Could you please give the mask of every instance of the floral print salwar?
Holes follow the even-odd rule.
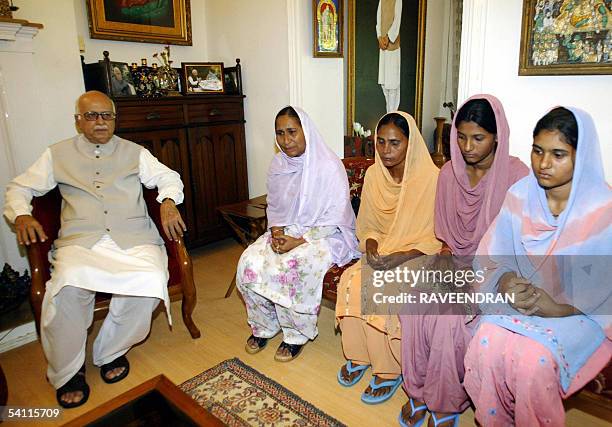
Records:
[[[255,337],[272,338],[282,329],[285,342],[289,344],[304,344],[310,339],[314,339],[318,333],[317,320],[321,301],[323,277],[333,263],[332,256],[327,238],[337,232],[337,227],[329,226],[311,227],[303,236],[307,242],[284,254],[278,254],[273,251],[270,243],[271,235],[268,231],[245,250],[239,261],[236,279],[237,287],[243,296],[247,308],[248,322]],[[290,226],[285,229],[285,233],[293,237],[299,237],[294,226]]]

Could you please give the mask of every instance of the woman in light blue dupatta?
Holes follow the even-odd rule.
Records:
[[[485,307],[478,331],[469,346],[465,360],[465,386],[476,407],[476,419],[483,425],[564,426],[565,418],[562,400],[581,388],[609,362],[612,350],[610,265],[605,264],[612,254],[612,193],[605,179],[597,134],[590,115],[578,109],[558,107],[550,111],[536,125],[531,157],[532,173],[510,188],[500,213],[483,238],[477,251],[475,267],[487,273],[480,291],[504,293],[515,298],[512,304]]]

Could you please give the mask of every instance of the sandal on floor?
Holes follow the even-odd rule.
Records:
[[[345,380],[342,374],[342,367],[339,371],[337,375],[337,380],[342,386],[349,387],[354,385],[361,380],[361,379],[370,365],[353,365],[350,359],[346,364],[346,369],[349,375],[350,375],[356,372],[360,373],[350,381]]]
[[[427,411],[428,409],[426,405],[422,405],[415,408],[413,399],[409,397],[409,402],[411,410],[410,419],[417,413],[423,411]],[[404,422],[402,415],[402,411],[401,409],[398,419],[400,426],[405,427],[409,427],[407,423]],[[424,423],[427,418],[426,413],[418,422],[411,427],[420,427]]]
[[[287,362],[292,360],[296,358],[301,352],[305,344],[297,345],[299,344],[288,344],[283,341],[280,345],[273,359],[280,362]],[[288,349],[290,354],[289,356],[279,356],[279,351],[284,349]]]
[[[110,384],[118,382],[125,378],[128,375],[130,366],[128,361],[124,354],[111,362],[105,364],[100,367],[100,374],[104,382]],[[122,373],[116,376],[111,379],[106,376],[108,373],[117,368],[125,368]]]
[[[376,376],[373,376],[369,384],[370,388],[374,391],[386,387],[390,387],[390,390],[386,393],[382,395],[378,396],[373,396],[364,392],[361,396],[362,401],[367,404],[378,404],[384,402],[393,396],[398,387],[402,384],[402,377],[400,374],[396,379],[383,381],[382,383],[378,384],[375,383]]]
[[[90,389],[85,379],[85,365],[83,365],[81,369],[65,384],[63,386],[56,390],[56,397],[58,404],[64,408],[72,408],[80,406],[87,402],[90,393]],[[83,396],[81,400],[77,402],[73,402],[69,403],[61,399],[64,394],[72,392],[77,392],[79,391],[83,392]]]
[[[259,352],[265,348],[268,342],[268,338],[256,337],[252,335],[247,339],[247,343],[245,345],[245,351],[250,354],[255,354]],[[251,347],[249,344],[249,340],[253,340],[256,346],[257,347]]]
[[[452,420],[453,422],[453,427],[458,427],[459,425],[459,420],[460,414],[458,413],[448,416],[440,418],[439,419],[436,417],[434,412],[431,412],[431,416],[433,421],[434,421],[434,427],[437,427],[439,424],[447,422]]]

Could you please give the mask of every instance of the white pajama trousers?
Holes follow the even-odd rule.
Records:
[[[50,383],[57,389],[67,383],[78,371],[85,362],[87,331],[92,322],[96,292],[73,286],[65,286],[54,296],[47,290],[43,300],[41,318],[41,342],[48,364],[47,376]],[[146,338],[150,330],[152,314],[160,301],[158,298],[120,295],[113,295],[110,304],[109,311],[94,342],[93,349],[93,363],[98,366],[108,363],[125,354],[134,345]]]
[[[400,88],[394,89],[387,89],[383,86],[381,86],[383,93],[385,97],[386,107],[386,112],[388,113],[396,111],[399,109],[400,99]]]

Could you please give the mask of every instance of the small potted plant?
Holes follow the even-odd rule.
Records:
[[[365,156],[369,157],[373,156],[373,147],[371,137],[371,130],[365,130],[361,124],[356,121],[353,125],[353,136],[347,138],[345,149],[345,157]]]

